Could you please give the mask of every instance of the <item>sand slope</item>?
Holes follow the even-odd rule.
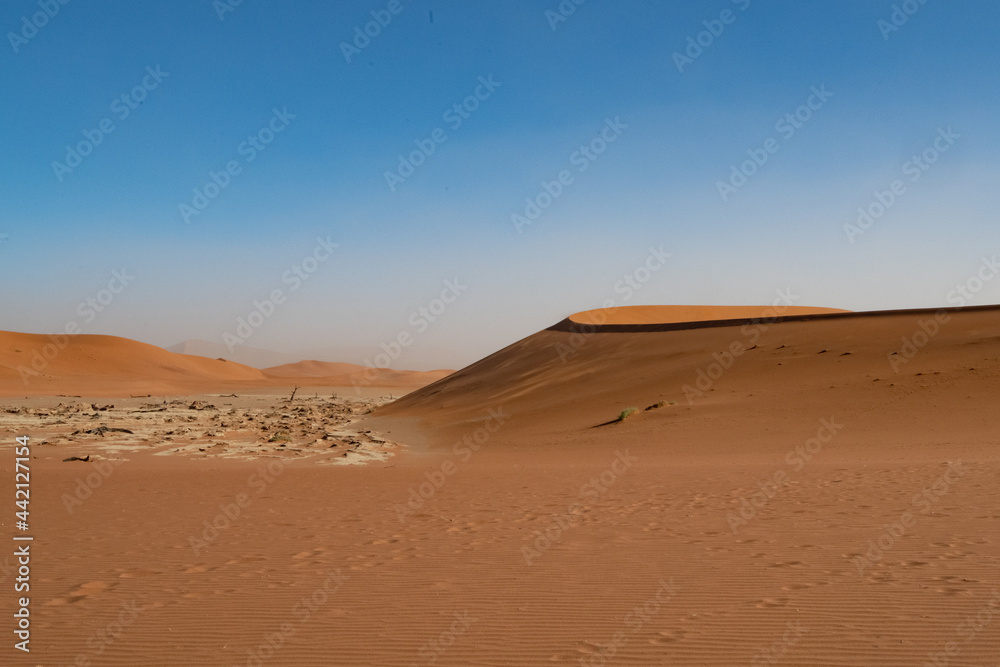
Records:
[[[901,311],[866,313],[802,313],[776,320],[747,320],[653,324],[642,310],[635,325],[623,317],[605,326],[575,325],[573,317],[515,343],[380,410],[378,415],[419,418],[426,433],[448,439],[500,405],[513,416],[503,433],[521,436],[548,434],[592,434],[590,428],[612,419],[627,407],[645,408],[660,401],[676,401],[677,407],[648,411],[628,424],[629,437],[686,429],[690,438],[700,434],[709,418],[713,434],[731,423],[742,441],[759,435],[746,426],[767,421],[768,432],[795,430],[827,413],[851,415],[872,435],[879,432],[895,443],[912,433],[981,431],[984,415],[992,412],[993,393],[983,390],[983,382],[996,371],[1000,329],[1000,307],[950,311],[929,344],[920,326],[934,320],[934,311]],[[915,336],[926,343],[910,360],[898,353]],[[881,404],[898,404],[901,420],[876,409]],[[732,348],[745,352],[734,358]],[[614,437],[615,428],[601,436]]]

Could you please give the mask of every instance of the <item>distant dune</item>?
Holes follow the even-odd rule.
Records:
[[[222,358],[259,369],[300,361],[302,357],[244,345],[237,346],[232,351],[224,344],[196,339],[190,339],[165,349],[169,351],[184,354],[212,358]]]
[[[399,371],[391,369],[375,368],[346,363],[309,360],[264,369],[264,373],[275,379],[293,380],[303,385],[352,386],[355,382],[372,386],[387,387],[407,387],[422,386],[441,379],[454,371],[448,370],[420,371]]]
[[[296,384],[311,386],[352,386],[413,388],[442,378],[450,372],[446,370],[425,372],[372,369],[350,364],[311,362],[288,364],[264,371],[231,361],[171,352],[158,347],[119,337],[98,335],[53,336],[7,332],[0,332],[0,396],[44,396],[67,395],[109,396],[190,394],[285,386]]]
[[[379,357],[384,352],[378,345],[362,346],[337,345],[318,348],[306,348],[291,352],[281,352],[239,344],[232,350],[225,344],[197,339],[189,339],[165,349],[173,352],[212,358],[222,358],[256,368],[261,369],[296,363],[304,359],[335,363],[345,362],[362,366]],[[455,357],[455,351],[447,347],[423,346],[408,348],[402,362],[409,368],[428,370],[447,368]]]

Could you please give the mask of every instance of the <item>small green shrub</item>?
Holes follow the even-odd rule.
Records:
[[[621,411],[618,417],[617,421],[622,422],[629,417],[639,412],[638,408],[634,407],[630,407]]]

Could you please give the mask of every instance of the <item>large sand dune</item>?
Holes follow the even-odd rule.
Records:
[[[861,313],[808,309],[777,317],[771,309],[741,310],[745,318],[710,321],[680,322],[671,309],[639,308],[634,314],[622,308],[604,325],[578,324],[592,318],[593,311],[564,320],[382,408],[378,414],[420,419],[424,432],[446,440],[500,405],[512,416],[503,434],[517,434],[518,446],[544,446],[544,436],[645,441],[647,435],[657,441],[669,430],[673,453],[726,454],[760,440],[749,452],[785,446],[773,438],[776,433],[794,434],[824,413],[849,416],[859,437],[886,436],[878,451],[906,442],[912,433],[924,437],[933,432],[982,434],[982,421],[997,397],[985,383],[997,370],[997,350],[1000,345],[1000,307]],[[590,430],[630,407],[643,409],[664,400],[678,405],[646,411],[617,428]],[[718,451],[702,446],[709,434],[726,435]],[[949,320],[935,323],[936,311]],[[922,328],[937,331],[929,337]],[[915,339],[919,347],[903,342]]]

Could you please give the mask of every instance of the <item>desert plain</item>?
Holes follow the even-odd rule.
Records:
[[[33,353],[55,344],[48,336],[0,333],[0,468],[13,502],[16,437],[30,438],[30,654],[13,650],[17,568],[13,504],[2,521],[7,545],[0,557],[3,664],[56,666],[431,665],[682,665],[696,667],[748,665],[1000,666],[1000,519],[997,399],[1000,395],[1000,307],[850,313],[831,309],[663,306],[580,312],[456,372],[405,372],[308,362],[263,371],[227,361],[199,358],[108,336],[70,336],[33,368]]]

